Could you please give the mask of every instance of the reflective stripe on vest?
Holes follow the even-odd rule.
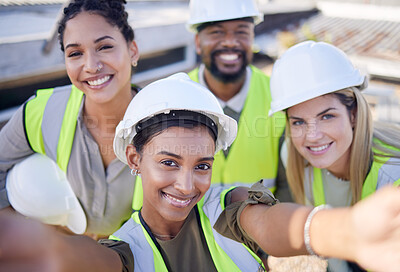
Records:
[[[24,124],[28,142],[34,152],[44,154],[54,160],[64,172],[66,172],[73,144],[78,116],[84,93],[73,85],[53,88],[38,90],[35,97],[26,103],[24,111]],[[137,182],[135,185],[135,189],[132,202],[132,208],[137,211],[141,208],[143,201],[143,195],[140,177],[136,177]]]
[[[221,204],[223,201],[227,192],[226,187],[218,186],[209,189],[197,206],[200,217],[200,221],[206,241],[208,247],[215,266],[218,271],[257,271],[259,267],[262,263],[256,255],[250,254],[248,249],[241,244],[223,236],[214,231],[211,224],[216,221],[222,210]],[[150,236],[140,222],[138,212],[135,212],[129,220],[115,233],[109,239],[122,240],[129,244],[134,257],[134,271],[168,271],[165,263],[157,247],[154,243]]]
[[[397,164],[393,164],[392,161],[396,159],[390,158],[383,158],[378,162],[374,161],[368,174],[364,182],[362,189],[362,193],[361,198],[363,199],[372,194],[377,190],[385,185],[392,183],[394,185],[400,185],[400,166],[397,160]],[[313,168],[313,188],[314,206],[317,206],[325,204],[325,195],[323,185],[322,174],[321,169],[317,168]],[[395,177],[394,183],[393,181],[393,177]],[[387,177],[389,174],[390,178]]]
[[[72,85],[48,89],[38,90],[35,98],[32,99],[27,102],[24,109],[24,124],[28,143],[34,152],[45,154],[56,162],[63,171],[66,172],[73,143],[78,115],[84,93]]]
[[[109,237],[109,239],[118,240],[122,240],[129,244],[131,250],[134,257],[134,271],[168,271],[164,261],[161,254],[146,230],[140,222],[139,216],[139,212],[134,212],[131,219],[128,220],[119,230]]]
[[[377,190],[386,185],[390,183],[389,180],[384,176],[388,175],[391,177],[391,181],[394,179],[393,185],[400,185],[400,165],[397,159],[397,164],[393,163],[394,158],[380,158],[378,163],[375,161],[372,165],[371,169],[367,177],[362,189],[362,199],[366,198]]]
[[[236,138],[230,149],[229,153],[226,158],[222,151],[217,153],[213,164],[212,181],[214,183],[236,184],[237,182],[251,184],[258,180],[263,179],[266,186],[273,190],[275,185],[275,180],[277,173],[279,158],[279,140],[285,127],[285,115],[282,113],[275,114],[272,118],[268,117],[268,112],[270,108],[271,96],[269,90],[269,79],[258,69],[251,65],[252,75],[250,83],[248,95],[238,123],[238,133]],[[197,68],[189,73],[192,80],[199,82],[199,69]]]
[[[132,203],[132,207],[133,211],[139,211],[141,208],[143,204],[143,192],[142,181],[140,177],[138,176],[136,176],[135,181],[134,191]]]
[[[225,207],[224,202],[226,194],[233,188],[225,189],[221,186],[210,189],[204,197],[199,201],[198,206],[201,224],[213,261],[218,271],[259,271],[259,267],[264,265],[257,255],[244,245],[221,235],[213,228],[219,216]]]

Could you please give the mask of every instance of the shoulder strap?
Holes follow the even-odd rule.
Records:
[[[77,120],[83,96],[83,92],[72,85],[50,89],[38,90],[35,98],[27,102],[24,108],[24,124],[27,140],[33,151],[38,153],[45,154],[54,160],[64,172],[66,172],[74,138]]]
[[[312,188],[314,200],[314,206],[319,206],[325,204],[325,196],[323,184],[322,175],[321,169],[314,167],[313,166],[313,171]]]
[[[133,254],[134,258],[134,271],[154,271],[158,272],[160,271],[164,272],[168,271],[166,265],[162,256],[160,252],[145,228],[141,222],[139,215],[139,212],[134,212],[131,219],[130,219],[116,232],[112,236],[108,237],[113,240],[121,240],[129,244]]]
[[[196,68],[189,72],[188,75],[193,81],[198,82],[199,82],[199,67],[196,67]]]
[[[212,227],[225,207],[225,199],[226,195],[233,187],[229,188],[221,186],[216,186],[210,188],[206,194],[197,205],[200,224],[209,250],[215,265],[218,271],[257,271],[262,263],[258,256],[249,249],[245,245],[225,237],[220,234]]]
[[[38,90],[34,99],[28,101],[24,106],[24,125],[27,141],[33,151],[38,153],[45,154],[45,151],[41,127],[42,122],[45,108],[48,100],[52,94],[55,89],[51,88],[47,89]]]
[[[134,193],[133,192],[132,207],[133,211],[139,211],[143,205],[143,192],[142,181],[140,177],[136,176],[135,178]],[[133,217],[133,214],[132,215]]]
[[[362,194],[361,198],[363,199],[374,193],[377,190],[385,185],[393,183],[394,186],[400,186],[400,170],[399,159],[395,158],[391,158],[387,157],[388,158],[379,158],[379,161],[374,161],[368,174],[365,180],[362,190]]]
[[[61,127],[60,136],[57,147],[57,163],[64,172],[66,172],[70,156],[72,150],[72,146],[76,129],[77,120],[83,96],[83,92],[78,89],[74,86],[72,87],[71,93],[67,103],[65,112]]]

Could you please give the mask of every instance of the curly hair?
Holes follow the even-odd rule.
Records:
[[[59,22],[58,31],[58,37],[62,52],[64,52],[63,40],[66,23],[71,19],[82,12],[88,12],[102,16],[110,25],[118,27],[118,28],[128,43],[134,40],[134,32],[132,28],[128,22],[128,14],[125,10],[125,6],[126,2],[125,0],[73,0],[63,11],[64,14],[62,18]]]

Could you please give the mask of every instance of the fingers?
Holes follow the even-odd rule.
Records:
[[[397,186],[387,185],[378,190],[376,193],[371,196],[371,198],[373,197],[381,202],[394,205],[395,206],[400,210],[400,187]]]
[[[388,185],[378,190],[377,192],[356,204],[353,209],[356,217],[358,218],[367,216],[367,214],[382,217],[387,217],[391,222],[395,222],[400,214],[400,187],[396,187]]]
[[[400,188],[391,186],[385,186],[374,194],[366,199],[358,203],[353,207],[352,214],[353,233],[356,235],[357,253],[357,258],[361,264],[373,271],[400,271],[392,269],[400,267]]]
[[[360,252],[360,257],[358,261],[364,268],[370,271],[383,272],[399,272],[400,262],[400,245],[399,241],[392,241],[391,243],[376,247],[373,252],[370,250],[365,249],[365,252]]]

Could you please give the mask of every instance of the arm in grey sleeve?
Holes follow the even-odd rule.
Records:
[[[0,131],[0,209],[10,206],[5,186],[6,182],[6,177],[8,170],[12,168],[15,164],[33,153],[27,141],[24,129],[23,120],[23,106],[21,106],[13,116],[7,123]]]
[[[118,253],[119,256],[121,260],[123,268],[122,267],[122,272],[133,272],[134,270],[134,257],[132,253],[131,249],[128,243],[126,243],[123,241],[118,241],[106,239],[103,239],[98,241],[98,243],[111,249]]]

